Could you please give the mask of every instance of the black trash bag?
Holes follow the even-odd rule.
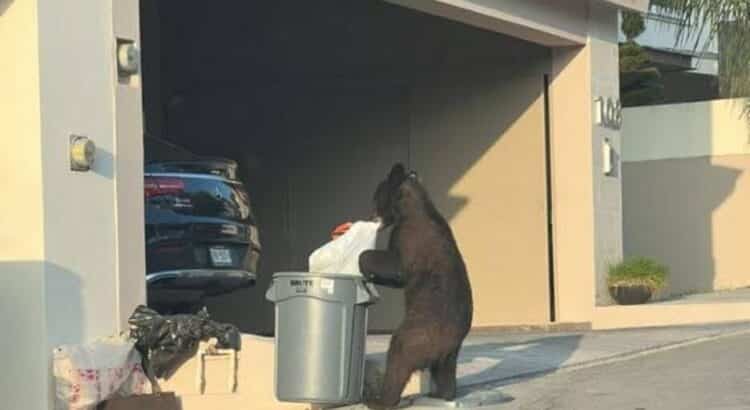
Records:
[[[137,307],[129,320],[130,334],[136,341],[136,347],[143,357],[143,366],[149,376],[159,378],[168,378],[185,362],[197,353],[200,341],[206,341],[212,338],[217,338],[217,347],[224,349],[230,349],[241,350],[241,339],[239,329],[233,325],[218,323],[211,320],[205,308],[194,315],[185,314],[165,316],[143,305]]]

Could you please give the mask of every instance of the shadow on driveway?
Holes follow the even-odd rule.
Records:
[[[459,358],[458,383],[460,387],[466,387],[506,380],[523,376],[537,375],[541,376],[559,369],[572,355],[579,347],[582,335],[563,335],[510,342],[469,343],[464,345]]]

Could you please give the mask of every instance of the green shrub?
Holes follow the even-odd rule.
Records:
[[[609,266],[608,286],[625,286],[640,285],[648,287],[653,291],[659,290],[665,286],[667,281],[668,271],[667,267],[651,259],[643,257],[636,257]]]

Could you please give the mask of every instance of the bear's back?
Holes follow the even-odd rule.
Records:
[[[428,317],[444,325],[453,321],[463,329],[469,329],[472,313],[472,295],[465,264],[449,224],[440,214],[422,188],[417,187],[422,190],[420,200],[399,205],[413,207],[413,209],[401,209],[400,213],[407,216],[399,220],[393,230],[391,240],[391,247],[397,249],[400,255],[403,270],[407,277],[405,293],[407,309],[418,310],[420,316]]]

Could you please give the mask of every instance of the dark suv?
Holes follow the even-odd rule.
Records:
[[[146,159],[144,173],[145,216],[146,224],[146,276],[150,306],[172,313],[194,310],[206,296],[214,296],[254,285],[261,249],[256,222],[245,187],[237,178],[237,163],[226,159],[200,157],[161,139],[145,137]]]

